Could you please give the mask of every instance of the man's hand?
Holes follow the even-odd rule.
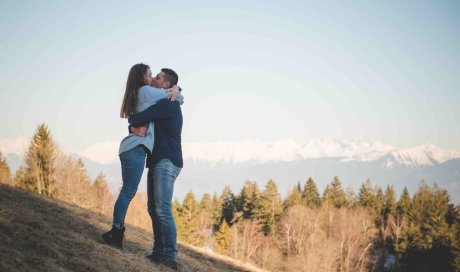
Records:
[[[145,137],[147,129],[146,127],[131,127],[131,132],[138,136]]]
[[[175,84],[172,88],[168,89],[165,89],[170,93],[168,97],[171,101],[175,101],[177,96],[180,94],[179,87],[176,85]]]

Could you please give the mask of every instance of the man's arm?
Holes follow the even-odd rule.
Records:
[[[140,126],[154,120],[159,119],[165,118],[175,113],[179,106],[179,102],[174,102],[164,99],[151,106],[145,110],[136,114],[131,115],[128,120],[131,126]]]

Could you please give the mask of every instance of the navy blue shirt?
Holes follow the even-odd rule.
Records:
[[[171,101],[168,99],[163,99],[143,111],[129,117],[128,121],[133,127],[142,126],[151,121],[154,121],[154,145],[152,153],[147,159],[147,168],[155,167],[153,166],[162,159],[168,159],[176,166],[182,168],[183,166],[183,162],[181,144],[181,134],[183,122],[183,118],[180,105],[178,101]]]

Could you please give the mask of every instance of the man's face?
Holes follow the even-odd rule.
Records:
[[[163,72],[159,72],[152,80],[152,86],[158,88],[170,88],[172,87],[170,83],[171,82],[166,81],[165,78],[165,73]]]

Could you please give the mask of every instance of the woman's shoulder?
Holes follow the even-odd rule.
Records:
[[[143,85],[145,86],[140,87],[138,91],[138,94],[142,96],[151,96],[155,97],[159,96],[163,96],[168,92],[164,89],[152,87],[148,85]]]
[[[142,101],[150,102],[155,101],[157,101],[161,99],[167,98],[169,94],[165,89],[157,88],[146,85],[143,86],[138,89],[138,103]]]
[[[145,85],[139,88],[139,92],[159,92],[163,93],[167,91],[166,90],[161,88],[157,88],[147,85]]]

